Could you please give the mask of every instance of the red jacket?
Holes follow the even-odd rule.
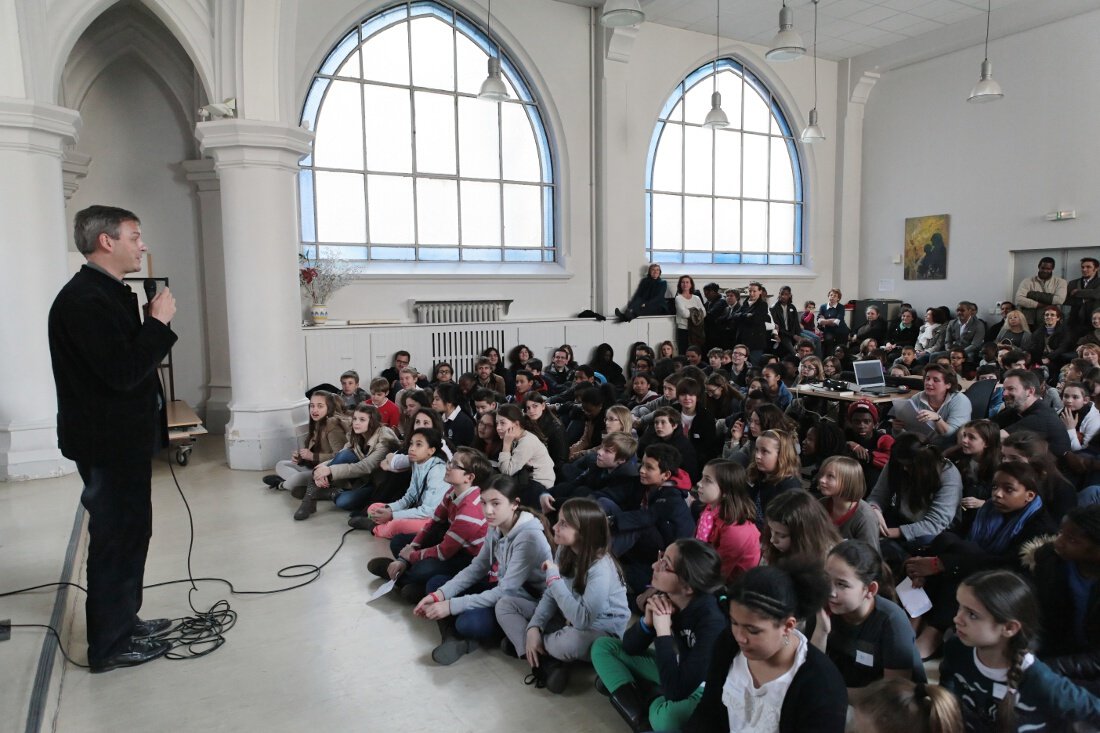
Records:
[[[483,545],[488,528],[480,502],[480,489],[472,486],[459,496],[452,487],[437,507],[430,523],[420,530],[409,545],[414,548],[410,560],[414,563],[422,559],[431,558],[445,561],[463,551],[475,557]],[[432,543],[427,547],[423,547],[427,543]]]

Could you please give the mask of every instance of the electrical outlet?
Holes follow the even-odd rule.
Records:
[[[9,640],[11,635],[11,619],[5,619],[0,621],[0,642]]]

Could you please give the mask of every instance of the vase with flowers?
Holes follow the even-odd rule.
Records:
[[[299,265],[300,285],[303,292],[311,300],[311,315],[314,325],[322,325],[327,322],[328,311],[327,304],[332,295],[351,281],[352,277],[351,266],[345,260],[318,258],[312,259],[303,254],[299,254]]]

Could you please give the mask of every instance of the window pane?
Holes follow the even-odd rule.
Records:
[[[467,249],[463,248],[463,259],[467,261],[500,261],[502,258],[502,251],[499,249]]]
[[[457,68],[456,79],[458,92],[475,95],[480,91],[480,87],[487,74],[487,55],[473,41],[460,32],[457,36],[456,57]]]
[[[794,204],[771,203],[770,208],[769,231],[769,249],[773,252],[794,252]]]
[[[688,124],[702,125],[711,107],[710,100],[713,85],[712,77],[707,77],[689,89],[684,99],[684,121]]]
[[[417,200],[418,241],[422,244],[458,244],[458,214],[457,181],[421,178],[416,181]]]
[[[685,183],[684,188],[687,193],[708,194],[712,193],[713,151],[712,146],[713,134],[711,130],[706,128],[690,126],[685,126]]]
[[[336,76],[356,78],[361,78],[361,72],[360,63],[361,55],[359,50],[352,54],[336,73]]]
[[[359,83],[335,80],[330,86],[317,121],[316,134],[314,145],[314,161],[316,166],[359,170],[363,170],[363,114],[360,106]]]
[[[678,250],[682,248],[682,234],[681,215],[682,197],[669,195],[653,194],[652,229],[653,233],[652,238],[653,249]]]
[[[446,90],[450,91],[454,89],[454,56],[453,27],[433,17],[429,16],[415,19],[410,22],[412,42],[413,74],[413,85]]]
[[[457,247],[434,248],[422,247],[419,251],[419,258],[424,261],[455,261],[459,260],[459,251]]]
[[[752,198],[766,198],[768,194],[768,163],[769,137],[757,135],[744,135],[743,195]]]
[[[409,85],[409,53],[407,23],[399,23],[370,38],[362,47],[364,71],[364,78],[368,80]]]
[[[415,115],[416,171],[420,173],[455,174],[456,170],[455,132],[454,128],[455,105],[456,97],[449,95],[424,92],[414,92]]]
[[[504,246],[541,246],[541,224],[542,220],[540,194],[540,188],[535,186],[511,185],[505,184],[504,189]]]
[[[741,129],[741,100],[743,81],[740,76],[729,70],[723,70],[718,77],[718,90],[722,96],[722,107],[728,118],[730,129]]]
[[[740,250],[741,239],[740,224],[740,201],[724,199],[715,199],[715,250],[725,252],[736,252]]]
[[[519,104],[500,104],[502,127],[503,177],[507,180],[513,180],[537,182],[541,180],[538,153],[535,143],[531,123],[524,106]],[[497,105],[488,105],[494,109]]]
[[[413,190],[411,178],[394,176],[370,175],[368,179],[368,204],[370,208],[370,241],[374,244],[410,244],[414,242],[413,229]]]
[[[746,84],[744,92],[744,130],[767,133],[769,130],[771,115],[767,104],[755,89]]]
[[[715,137],[715,194],[722,196],[738,196],[741,192],[741,132],[727,130],[716,130]]]
[[[656,152],[652,178],[652,188],[656,190],[679,192],[683,190],[682,177],[683,173],[682,126],[674,123],[666,123],[659,139]]]
[[[770,188],[770,198],[789,201],[794,199],[794,180],[787,140],[783,138],[771,138],[771,152],[770,169],[771,173]]]
[[[319,170],[316,174],[317,200],[318,240],[325,242],[348,242],[353,243],[365,241],[365,219],[362,174],[326,172]]]
[[[683,122],[684,105],[682,99],[676,105],[670,113],[669,117],[667,119],[678,122]]]
[[[488,178],[499,178],[501,174],[499,150],[498,106],[474,98],[458,98],[459,122],[459,175],[465,177]]]
[[[745,201],[743,205],[743,216],[744,220],[743,233],[743,250],[747,252],[765,252],[768,246],[767,233],[767,202]]]
[[[463,181],[461,185],[462,242],[463,246],[497,246],[501,244],[500,231],[501,184]]]
[[[712,245],[712,198],[690,197],[685,198],[685,208],[684,212],[685,220],[684,250],[710,250]]]
[[[308,170],[302,170],[299,174],[299,194],[301,206],[300,216],[301,232],[301,238],[303,242],[316,242],[316,231],[314,201],[313,172]]]
[[[407,173],[412,173],[412,146],[410,104],[410,96],[408,90],[366,84],[363,89],[366,113],[367,161],[368,170]]]

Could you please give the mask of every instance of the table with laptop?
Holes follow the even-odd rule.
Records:
[[[910,378],[898,377],[886,377],[881,363],[878,359],[853,362],[854,381],[828,380],[819,384],[807,384],[799,385],[791,389],[792,393],[806,397],[817,397],[840,402],[868,401],[877,405],[892,403],[900,398],[906,399],[919,390]],[[843,424],[844,409],[837,412]]]

